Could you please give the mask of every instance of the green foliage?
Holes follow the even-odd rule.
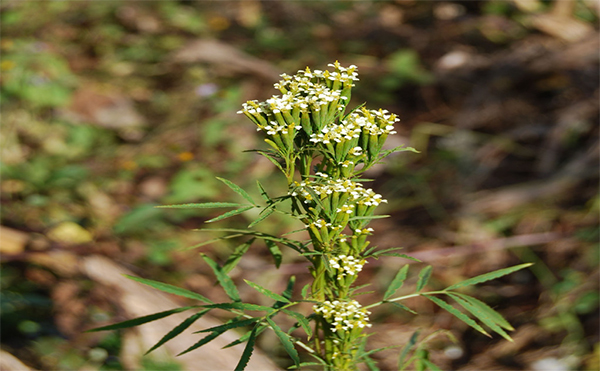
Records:
[[[406,264],[397,272],[384,293],[382,301],[363,307],[356,299],[362,286],[355,286],[354,281],[368,258],[396,256],[419,262],[410,256],[396,252],[399,248],[378,249],[370,246],[367,238],[374,230],[366,227],[371,220],[388,216],[373,214],[377,205],[386,201],[372,190],[363,187],[359,175],[394,152],[418,151],[402,146],[389,150],[382,150],[387,136],[395,133],[393,124],[399,119],[383,110],[367,110],[363,104],[345,114],[351,88],[356,77],[355,66],[345,68],[336,63],[332,65],[336,71],[299,71],[295,78],[285,75],[276,86],[285,96],[275,96],[267,102],[248,101],[241,110],[266,136],[265,141],[272,149],[255,151],[272,162],[287,178],[288,194],[272,198],[259,181],[258,188],[264,205],[259,204],[241,187],[224,178],[216,178],[248,203],[212,202],[176,204],[161,207],[180,209],[235,208],[210,219],[206,223],[216,222],[256,208],[261,209],[247,229],[222,228],[211,230],[229,234],[191,246],[195,248],[217,241],[244,237],[249,239],[234,249],[222,267],[204,253],[200,255],[211,269],[231,302],[215,303],[192,292],[154,281],[130,277],[135,280],[163,291],[208,303],[180,309],[203,308],[163,337],[149,352],[181,333],[203,314],[215,309],[227,311],[236,316],[224,324],[196,332],[209,334],[179,354],[188,353],[210,342],[228,330],[252,326],[250,330],[226,347],[247,342],[236,370],[245,370],[254,348],[256,339],[266,328],[273,331],[296,368],[312,364],[321,366],[326,370],[354,370],[362,362],[371,370],[379,370],[371,354],[394,346],[366,351],[367,337],[362,330],[370,326],[368,309],[385,303],[412,313],[416,312],[398,301],[418,296],[426,298],[483,334],[490,335],[476,320],[510,341],[507,331],[513,329],[501,315],[479,300],[454,290],[498,278],[529,266],[524,264],[481,275],[453,285],[441,291],[424,291],[432,275],[432,266],[424,266],[417,275],[415,293],[399,297],[393,297],[407,280],[410,265]],[[261,295],[273,301],[272,307],[243,302],[235,282],[228,274],[257,240],[263,240],[278,269],[284,258],[279,246],[289,247],[308,261],[313,281],[302,289],[301,300],[293,300],[294,277],[290,278],[284,292],[280,294],[249,280],[243,280]],[[287,215],[302,222],[311,240],[306,242],[272,235],[250,229],[276,212]],[[390,59],[389,67],[398,83],[409,80],[424,84],[429,77],[420,70],[416,54],[401,50]],[[430,336],[417,345],[417,332],[400,353],[399,370],[412,365],[420,370],[440,370],[430,360],[426,346]],[[173,310],[100,328],[95,330],[118,329],[148,322],[173,314]],[[185,189],[198,180],[181,171],[176,180],[184,184],[178,192],[188,198]],[[274,319],[280,312],[297,322],[286,333]],[[290,308],[304,302],[312,304],[313,313],[307,315]],[[306,349],[315,362],[303,362],[296,346]],[[290,334],[297,328],[303,328],[309,342]],[[450,297],[470,315],[463,313],[438,295]],[[311,98],[318,95],[320,100]]]

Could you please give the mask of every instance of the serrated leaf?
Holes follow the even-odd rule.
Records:
[[[447,294],[455,295],[459,296],[465,300],[466,300],[474,305],[478,306],[496,323],[501,327],[507,330],[512,331],[514,330],[513,326],[507,321],[502,316],[502,315],[490,307],[485,303],[473,297],[461,293],[453,292]]]
[[[386,300],[391,296],[399,289],[402,287],[405,280],[406,279],[409,267],[408,265],[404,265],[397,273],[396,275],[389,285],[383,297],[383,300]]]
[[[207,203],[190,203],[186,204],[166,205],[155,206],[155,208],[175,208],[180,209],[201,208],[215,208],[238,207],[243,205],[238,203],[222,202],[209,202]]]
[[[265,311],[271,313],[275,310],[271,307],[264,306],[255,304],[238,302],[234,302],[232,303],[221,303],[205,305],[201,307],[208,308],[213,308],[227,310],[233,309],[240,310],[261,311]]]
[[[296,280],[295,276],[290,276],[285,290],[282,294],[282,296],[289,300],[291,300],[293,294],[293,290]]]
[[[463,287],[477,284],[498,278],[509,274],[528,267],[534,264],[532,262],[523,264],[499,270],[474,277],[448,287],[444,290],[451,290]]]
[[[217,177],[217,179],[224,183],[235,192],[239,195],[241,196],[251,203],[252,205],[257,206],[257,205],[250,195],[244,190],[240,187],[232,182],[228,180],[223,178]]]
[[[242,257],[248,250],[254,241],[255,239],[254,237],[245,243],[237,247],[234,251],[228,258],[221,269],[225,274],[229,273],[238,263]]]
[[[204,260],[211,268],[215,274],[217,279],[224,290],[231,300],[235,302],[241,301],[238,291],[234,283],[231,279],[222,269],[217,263],[204,254],[201,254],[201,256]]]
[[[197,320],[210,311],[210,309],[207,309],[194,314],[186,319],[180,324],[174,328],[161,339],[151,348],[144,354],[146,355],[150,353],[167,342],[175,337],[180,334],[190,326]]]
[[[191,309],[196,308],[196,306],[189,306],[185,307],[177,308],[133,319],[106,326],[101,327],[88,330],[85,332],[94,332],[110,330],[115,330],[133,327],[137,326],[160,319],[164,318],[173,314],[185,311]]]
[[[279,339],[287,353],[289,354],[295,365],[299,365],[300,362],[297,350],[295,348],[293,343],[290,338],[290,336],[281,329],[271,318],[267,317],[267,321]]]
[[[247,365],[250,358],[253,352],[257,333],[258,326],[255,326],[252,330],[248,339],[246,346],[238,363],[234,371],[243,371]]]
[[[306,300],[308,297],[308,292],[311,286],[310,282],[309,284],[307,284],[302,288],[301,293],[302,298]]]
[[[290,301],[286,298],[263,287],[253,282],[244,279],[245,282],[254,289],[263,295],[268,297],[276,301],[277,302],[281,302],[290,303]]]
[[[310,326],[309,321],[305,316],[300,313],[286,309],[281,310],[286,314],[295,319],[302,328],[303,328],[307,335],[309,339],[312,337],[312,329]]]
[[[417,314],[418,314],[417,312],[404,305],[397,302],[388,302],[388,303],[393,305],[401,309],[409,312],[416,315]]]
[[[436,297],[428,295],[422,295],[430,300],[456,317],[478,331],[487,336],[490,336],[484,329],[473,320],[469,317],[452,306],[446,302]]]
[[[282,255],[281,251],[277,245],[276,244],[276,243],[270,240],[264,240],[266,245],[274,260],[276,268],[280,268],[279,267],[282,261]]]
[[[252,332],[252,330],[250,330],[243,335],[238,339],[228,344],[221,349],[224,349],[229,348],[247,341],[249,337]],[[266,324],[260,323],[256,325],[259,326],[257,331],[256,332],[256,336],[260,335],[263,331],[269,328]]]
[[[233,210],[230,211],[220,215],[207,221],[206,222],[206,223],[210,223],[222,220],[242,213],[249,210],[253,208],[255,208],[256,207],[252,205],[248,205],[243,207]]]
[[[222,333],[217,332],[213,332],[200,340],[196,343],[177,355],[178,356],[180,356],[187,353],[192,351],[208,343],[216,338],[222,334]]]
[[[126,277],[137,282],[144,284],[161,291],[180,296],[201,301],[207,303],[213,303],[212,301],[205,297],[197,293],[178,287],[168,284],[152,280],[128,275],[123,275]]]
[[[221,333],[235,328],[241,327],[248,326],[260,320],[260,318],[250,318],[252,319],[236,320],[232,320],[222,325],[217,326],[210,328],[194,332],[196,333],[213,332],[217,332]]]
[[[427,284],[431,276],[432,270],[432,266],[427,266],[421,270],[419,274],[418,279],[416,286],[416,291],[418,292],[422,290]]]
[[[491,318],[488,315],[485,310],[482,310],[481,307],[466,300],[461,297],[450,292],[446,293],[455,300],[461,306],[493,331],[499,334],[506,339],[513,342],[512,338]]]
[[[248,228],[252,228],[253,227],[257,224],[261,222],[267,218],[276,211],[274,207],[270,207],[265,209],[259,214],[259,215],[257,219],[252,222],[252,223],[248,225]]]
[[[421,330],[416,330],[412,335],[408,342],[405,346],[400,354],[398,362],[398,369],[402,371],[405,367],[403,366],[404,362],[404,360],[408,354],[416,344],[420,331]]]

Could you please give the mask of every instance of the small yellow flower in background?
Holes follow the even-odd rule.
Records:
[[[54,241],[59,242],[70,244],[78,244],[90,242],[93,240],[91,233],[79,225],[73,222],[62,222],[57,226],[50,230],[47,235],[50,239]]]
[[[185,162],[190,161],[194,159],[194,156],[192,152],[186,151],[187,152],[182,152],[178,154],[178,158],[180,161]]]

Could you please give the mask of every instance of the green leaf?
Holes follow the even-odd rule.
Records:
[[[409,264],[405,265],[399,270],[394,278],[389,285],[383,297],[384,300],[386,300],[391,296],[399,289],[401,288],[407,276],[409,265],[407,265]]]
[[[357,216],[349,218],[348,221],[349,222],[357,220],[367,220],[378,219],[387,218],[391,216],[389,215],[372,215],[370,216]]]
[[[461,293],[453,292],[448,294],[456,295],[479,307],[483,311],[496,323],[501,327],[507,330],[512,331],[514,330],[513,326],[502,317],[502,315],[490,307],[485,303],[473,297]]]
[[[513,342],[512,338],[489,316],[489,312],[484,308],[477,304],[467,300],[464,298],[451,292],[446,293],[451,297],[460,305],[492,330],[511,342]],[[501,317],[500,314],[494,311],[496,315]],[[491,309],[487,305],[487,309]]]
[[[296,280],[295,276],[290,276],[285,290],[282,294],[282,296],[289,300],[291,300],[293,294],[293,290]]]
[[[186,307],[177,308],[153,314],[129,320],[106,326],[92,329],[85,331],[88,332],[94,332],[110,330],[115,330],[133,327],[137,326],[160,319],[171,315],[177,313],[185,311],[191,309],[196,308],[196,306],[190,306]]]
[[[260,318],[250,318],[252,319],[236,320],[232,320],[222,325],[216,326],[208,329],[202,330],[195,332],[196,333],[213,332],[217,332],[222,333],[228,330],[240,327],[248,326],[260,320]]]
[[[254,241],[255,239],[254,237],[245,243],[237,247],[234,251],[229,257],[221,269],[225,274],[229,273],[238,263],[242,257],[248,250]]]
[[[198,300],[202,302],[209,303],[213,303],[212,301],[205,297],[197,293],[181,288],[168,284],[143,278],[127,275],[124,276],[135,281],[149,286],[156,289],[172,294],[192,299]]]
[[[380,371],[380,370],[377,366],[374,360],[367,356],[362,357],[362,358],[365,364],[368,368],[371,371]]]
[[[257,185],[259,189],[260,193],[263,198],[267,203],[271,201],[271,199],[268,195],[265,189],[259,181],[257,179]]]
[[[217,179],[224,183],[235,192],[250,202],[252,205],[257,206],[255,202],[248,193],[238,186],[230,181],[219,177],[217,177]]]
[[[241,357],[234,371],[242,371],[245,369],[254,349],[254,346],[256,338],[258,326],[255,326],[251,332]]]
[[[259,285],[248,280],[243,279],[245,282],[260,293],[276,301],[287,303],[291,302],[286,298],[267,289]]]
[[[206,221],[206,223],[209,223],[218,221],[237,215],[249,210],[255,207],[256,206],[248,205],[238,209],[232,210],[223,214],[219,216]]]
[[[221,303],[205,305],[201,306],[207,308],[213,308],[227,310],[235,309],[238,310],[263,311],[271,313],[275,310],[271,307],[254,304],[238,302],[234,302],[232,303]]]
[[[534,264],[532,263],[527,263],[503,269],[477,276],[447,287],[445,290],[451,290],[463,287],[477,284],[498,278],[528,267]]]
[[[238,339],[228,344],[221,349],[229,348],[242,343],[246,342],[249,338],[252,332],[253,331],[248,331]],[[269,327],[265,324],[261,322],[256,325],[259,326],[259,327],[256,333],[257,337],[259,335]]]
[[[444,301],[436,297],[428,295],[423,294],[423,296],[427,298],[459,319],[478,331],[487,336],[490,336],[486,331],[473,320]]]
[[[393,305],[401,309],[409,312],[416,315],[417,314],[418,314],[417,312],[404,305],[397,302],[386,302]]]
[[[430,361],[426,359],[420,359],[420,361],[426,365],[431,371],[442,371],[439,367]]]
[[[306,300],[308,298],[308,294],[310,287],[311,289],[311,284],[309,283],[304,286],[301,291],[301,297]]]
[[[185,204],[169,205],[165,205],[155,206],[155,208],[175,208],[179,209],[202,208],[217,208],[234,207],[238,207],[243,205],[238,203],[222,202],[210,202],[208,203],[191,203]]]
[[[277,168],[284,173],[285,173],[285,171],[277,159],[273,157],[268,153],[263,151],[258,151],[258,153],[259,153],[265,157],[274,164]]]
[[[271,318],[267,317],[267,321],[281,342],[284,348],[294,362],[295,366],[299,365],[300,362],[297,350],[295,348],[293,343],[290,338],[290,336],[281,329]]]
[[[418,292],[422,290],[425,287],[429,280],[431,276],[432,271],[432,267],[431,266],[427,266],[420,271],[418,279],[416,286],[416,291]]]
[[[211,268],[215,274],[220,284],[224,290],[231,300],[237,302],[241,301],[238,291],[234,283],[228,275],[219,267],[217,263],[204,254],[201,254],[201,256],[204,260]]]
[[[216,338],[222,334],[223,333],[217,332],[213,332],[202,339],[187,349],[176,355],[180,356],[196,349],[208,343]]]
[[[267,218],[275,212],[275,210],[274,206],[269,206],[271,207],[266,208],[259,214],[258,218],[248,225],[248,229],[253,227]]]
[[[305,316],[300,313],[286,309],[283,309],[282,312],[283,312],[296,320],[298,323],[304,330],[308,336],[309,340],[312,336],[312,329],[310,326],[309,321]]]
[[[404,360],[408,354],[416,344],[420,331],[421,330],[416,330],[412,335],[408,342],[403,349],[399,357],[398,364],[398,369],[402,371],[405,367],[404,365],[403,367],[404,361]]]
[[[245,229],[223,228],[208,228],[196,230],[199,231],[209,231],[232,232],[236,234],[221,237],[208,241],[198,244],[187,249],[189,249],[202,246],[222,239],[226,239],[233,238],[245,235],[253,236],[268,241],[266,240],[277,242],[289,247],[298,252],[301,253],[306,250],[306,246],[298,241],[285,238],[279,237],[264,233],[252,230]]]
[[[282,261],[282,255],[281,251],[277,245],[276,244],[276,243],[270,240],[265,240],[265,243],[274,260],[276,268],[280,268],[279,267]]]
[[[190,326],[197,320],[210,311],[210,309],[207,309],[196,313],[189,317],[180,324],[174,328],[168,333],[157,343],[144,354],[146,355],[151,352],[161,346],[168,341],[180,334]]]

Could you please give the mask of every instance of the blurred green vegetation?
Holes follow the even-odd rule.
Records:
[[[390,202],[386,211],[394,217],[375,226],[382,235],[379,245],[402,242],[411,252],[451,246],[484,245],[482,254],[460,255],[449,263],[432,255],[433,265],[443,267],[437,280],[449,281],[520,261],[536,261],[536,269],[513,282],[500,282],[481,290],[516,325],[534,324],[542,340],[519,349],[537,359],[577,356],[574,368],[585,367],[598,340],[598,167],[588,153],[598,146],[598,60],[579,56],[582,49],[597,51],[587,40],[597,37],[598,11],[593,2],[577,0],[561,7],[554,1],[425,2],[415,1],[231,2],[66,2],[4,1],[0,6],[1,55],[0,106],[2,233],[1,308],[2,348],[39,369],[68,370],[83,369],[122,370],[120,335],[107,333],[95,338],[80,332],[117,313],[118,303],[108,303],[94,283],[76,272],[75,263],[40,260],[39,256],[63,251],[76,256],[102,255],[154,279],[185,285],[187,276],[207,273],[196,254],[181,250],[214,236],[191,231],[213,216],[205,211],[154,209],[155,205],[201,201],[231,201],[236,199],[215,177],[229,178],[258,197],[257,178],[276,192],[285,192],[271,165],[244,151],[264,145],[251,126],[235,113],[246,99],[263,99],[274,93],[272,76],[306,67],[323,68],[337,58],[343,65],[358,64],[360,77],[353,100],[382,106],[400,115],[398,144],[409,142],[424,154],[393,158],[370,177],[379,179],[373,184]],[[469,364],[489,367],[507,354],[488,352],[487,364],[470,353],[485,353],[486,345],[463,332],[461,339],[467,355],[445,364],[455,370]],[[486,240],[546,234],[554,236],[536,243],[518,242],[500,251],[486,251]],[[261,229],[281,234],[299,228],[288,220],[272,217],[261,224]],[[143,359],[140,370],[178,369],[172,360]],[[558,13],[569,37],[549,29],[544,20]],[[382,282],[390,267],[372,264],[372,282]],[[218,40],[221,49],[193,49],[195,40]],[[219,226],[248,225],[254,215],[241,215]],[[236,244],[223,242],[212,246],[218,257]],[[396,313],[382,313],[377,316],[387,326],[393,323]],[[425,326],[449,326],[431,313]],[[530,364],[513,354],[512,370]],[[256,261],[269,260],[259,246],[253,254]],[[71,283],[73,294],[57,289]],[[84,309],[66,313],[65,305]],[[23,237],[9,240],[9,230]],[[184,51],[194,56],[188,61],[180,55]],[[293,267],[293,258],[283,259]]]

